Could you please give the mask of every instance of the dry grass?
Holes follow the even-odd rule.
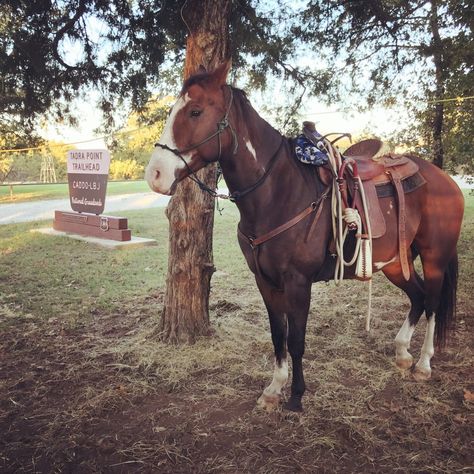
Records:
[[[304,399],[305,411],[302,415],[281,411],[266,413],[256,409],[255,401],[271,376],[273,362],[269,327],[260,297],[238,255],[227,256],[229,222],[218,223],[216,257],[220,272],[214,282],[211,301],[211,315],[215,334],[190,346],[168,346],[155,340],[156,319],[162,300],[162,287],[150,294],[126,293],[119,303],[94,309],[80,325],[63,322],[61,312],[42,319],[29,305],[12,304],[12,297],[1,299],[0,382],[0,471],[5,472],[128,472],[200,473],[373,472],[470,472],[473,462],[472,412],[474,404],[466,394],[474,391],[472,375],[473,345],[472,261],[474,255],[469,245],[474,227],[471,207],[460,246],[462,269],[459,296],[459,324],[447,350],[433,358],[433,380],[419,385],[406,373],[400,372],[393,363],[393,339],[409,306],[401,293],[380,276],[374,282],[374,320],[371,334],[364,333],[366,286],[352,281],[337,288],[331,284],[315,284],[307,338],[307,347],[304,364],[308,389]],[[413,353],[418,356],[425,330],[422,321],[412,344]],[[129,260],[116,258],[116,266]]]

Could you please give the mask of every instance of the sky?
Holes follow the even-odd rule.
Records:
[[[355,110],[349,111],[343,109],[342,104],[335,103],[330,105],[325,104],[316,98],[309,98],[304,100],[304,105],[301,111],[301,122],[307,120],[315,122],[317,130],[324,134],[334,132],[341,132],[350,133],[355,136],[369,132],[382,138],[390,134],[397,129],[401,129],[405,124],[401,122],[402,117],[406,116],[401,109],[395,110],[388,110],[381,107],[377,107],[369,112],[359,113]],[[76,100],[73,109],[78,112],[79,123],[77,127],[61,126],[50,124],[44,128],[43,135],[48,139],[72,143],[89,141],[84,143],[77,143],[76,148],[105,148],[104,140],[87,141],[99,135],[95,132],[101,125],[101,111],[96,107],[97,97],[92,91],[89,97]],[[255,92],[249,94],[252,104],[261,115],[271,124],[276,125],[275,118],[263,113],[263,104],[268,103],[275,105],[284,104],[286,95],[284,83],[280,81],[263,93]],[[81,52],[72,41],[64,41],[61,46],[61,54],[72,65],[81,59]],[[100,41],[100,37],[104,27],[96,18],[92,17],[87,20],[90,37],[95,41]],[[295,60],[297,66],[306,66],[314,63],[314,58],[304,53]],[[260,5],[261,9],[270,11],[275,7],[274,0],[263,0]],[[302,0],[294,0],[290,6],[296,11],[306,3]]]
[[[403,113],[399,110],[377,107],[368,112],[360,113],[356,111],[343,110],[340,104],[327,105],[314,98],[306,101],[301,113],[301,123],[306,120],[315,122],[317,130],[324,134],[334,132],[346,132],[356,136],[369,131],[374,135],[382,137],[388,135],[393,131],[401,128]],[[79,123],[77,127],[61,126],[50,124],[44,129],[44,135],[47,139],[69,143],[81,142],[92,139],[98,136],[95,130],[101,126],[101,111],[94,105],[95,99],[92,93],[90,98],[78,100],[74,106],[79,118]],[[271,96],[273,100],[283,102],[284,96],[284,90],[269,90],[263,94],[259,93],[249,94],[254,106],[271,124],[275,125],[273,117],[265,115],[261,109],[262,104]],[[76,148],[84,149],[89,148],[106,148],[103,138],[76,144]],[[154,144],[150,143],[150,152]]]

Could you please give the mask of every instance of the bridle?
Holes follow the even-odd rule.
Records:
[[[238,150],[238,142],[235,130],[228,119],[233,102],[233,91],[231,87],[228,87],[230,92],[230,99],[224,116],[221,120],[217,122],[217,130],[213,133],[198,143],[183,149],[172,148],[165,144],[155,143],[155,146],[171,152],[183,161],[189,173],[188,177],[192,180],[197,183],[200,188],[215,197],[227,198],[227,196],[218,194],[214,189],[210,188],[197,177],[194,170],[189,165],[185,158],[181,155],[190,151],[198,148],[204,144],[217,137],[218,141],[218,157],[216,161],[220,160],[222,152],[221,134],[228,128],[230,129],[232,135],[233,151],[234,156]],[[208,164],[213,161],[205,160]]]
[[[278,156],[284,141],[283,135],[279,147],[271,158],[269,164],[261,177],[252,185],[242,191],[236,191],[228,195],[217,193],[216,190],[209,187],[197,177],[196,172],[190,167],[188,163],[182,155],[190,151],[198,148],[204,144],[217,137],[218,141],[218,157],[216,161],[220,160],[222,153],[222,148],[221,135],[228,127],[232,135],[233,155],[237,154],[238,148],[238,139],[234,128],[229,120],[229,116],[233,103],[234,94],[231,86],[227,86],[230,92],[229,102],[225,113],[222,119],[217,122],[217,130],[213,133],[198,143],[183,149],[172,148],[165,144],[155,143],[155,147],[158,147],[164,150],[170,151],[183,161],[189,173],[188,177],[198,185],[200,189],[208,193],[215,198],[229,199],[230,201],[234,202],[258,188],[263,182],[270,172]],[[215,160],[203,160],[209,163]]]

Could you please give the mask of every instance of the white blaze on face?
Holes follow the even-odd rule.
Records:
[[[180,158],[170,151],[156,146],[145,172],[145,178],[153,191],[163,194],[169,194],[172,186],[176,179],[176,172],[186,166]],[[161,137],[158,143],[165,145],[173,149],[177,148],[173,131],[173,126],[177,115],[185,106],[190,99],[187,93],[184,97],[180,97],[173,107],[170,115],[166,123]],[[181,154],[188,164],[191,157],[191,153]]]

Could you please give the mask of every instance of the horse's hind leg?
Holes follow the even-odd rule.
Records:
[[[437,253],[430,249],[421,252],[424,273],[425,303],[427,322],[426,332],[420,356],[413,373],[414,378],[419,381],[424,381],[430,379],[431,375],[430,361],[434,354],[435,337],[439,346],[443,344],[446,332],[451,325],[454,318],[457,280],[457,254],[450,257],[444,253]]]
[[[425,297],[423,282],[413,268],[413,262],[410,262],[410,278],[407,282],[403,276],[399,262],[394,262],[383,268],[383,272],[390,281],[404,291],[410,299],[411,307],[408,315],[395,338],[395,346],[396,364],[399,368],[408,369],[413,365],[413,357],[408,351],[415,328],[419,320],[425,309],[424,303]]]

